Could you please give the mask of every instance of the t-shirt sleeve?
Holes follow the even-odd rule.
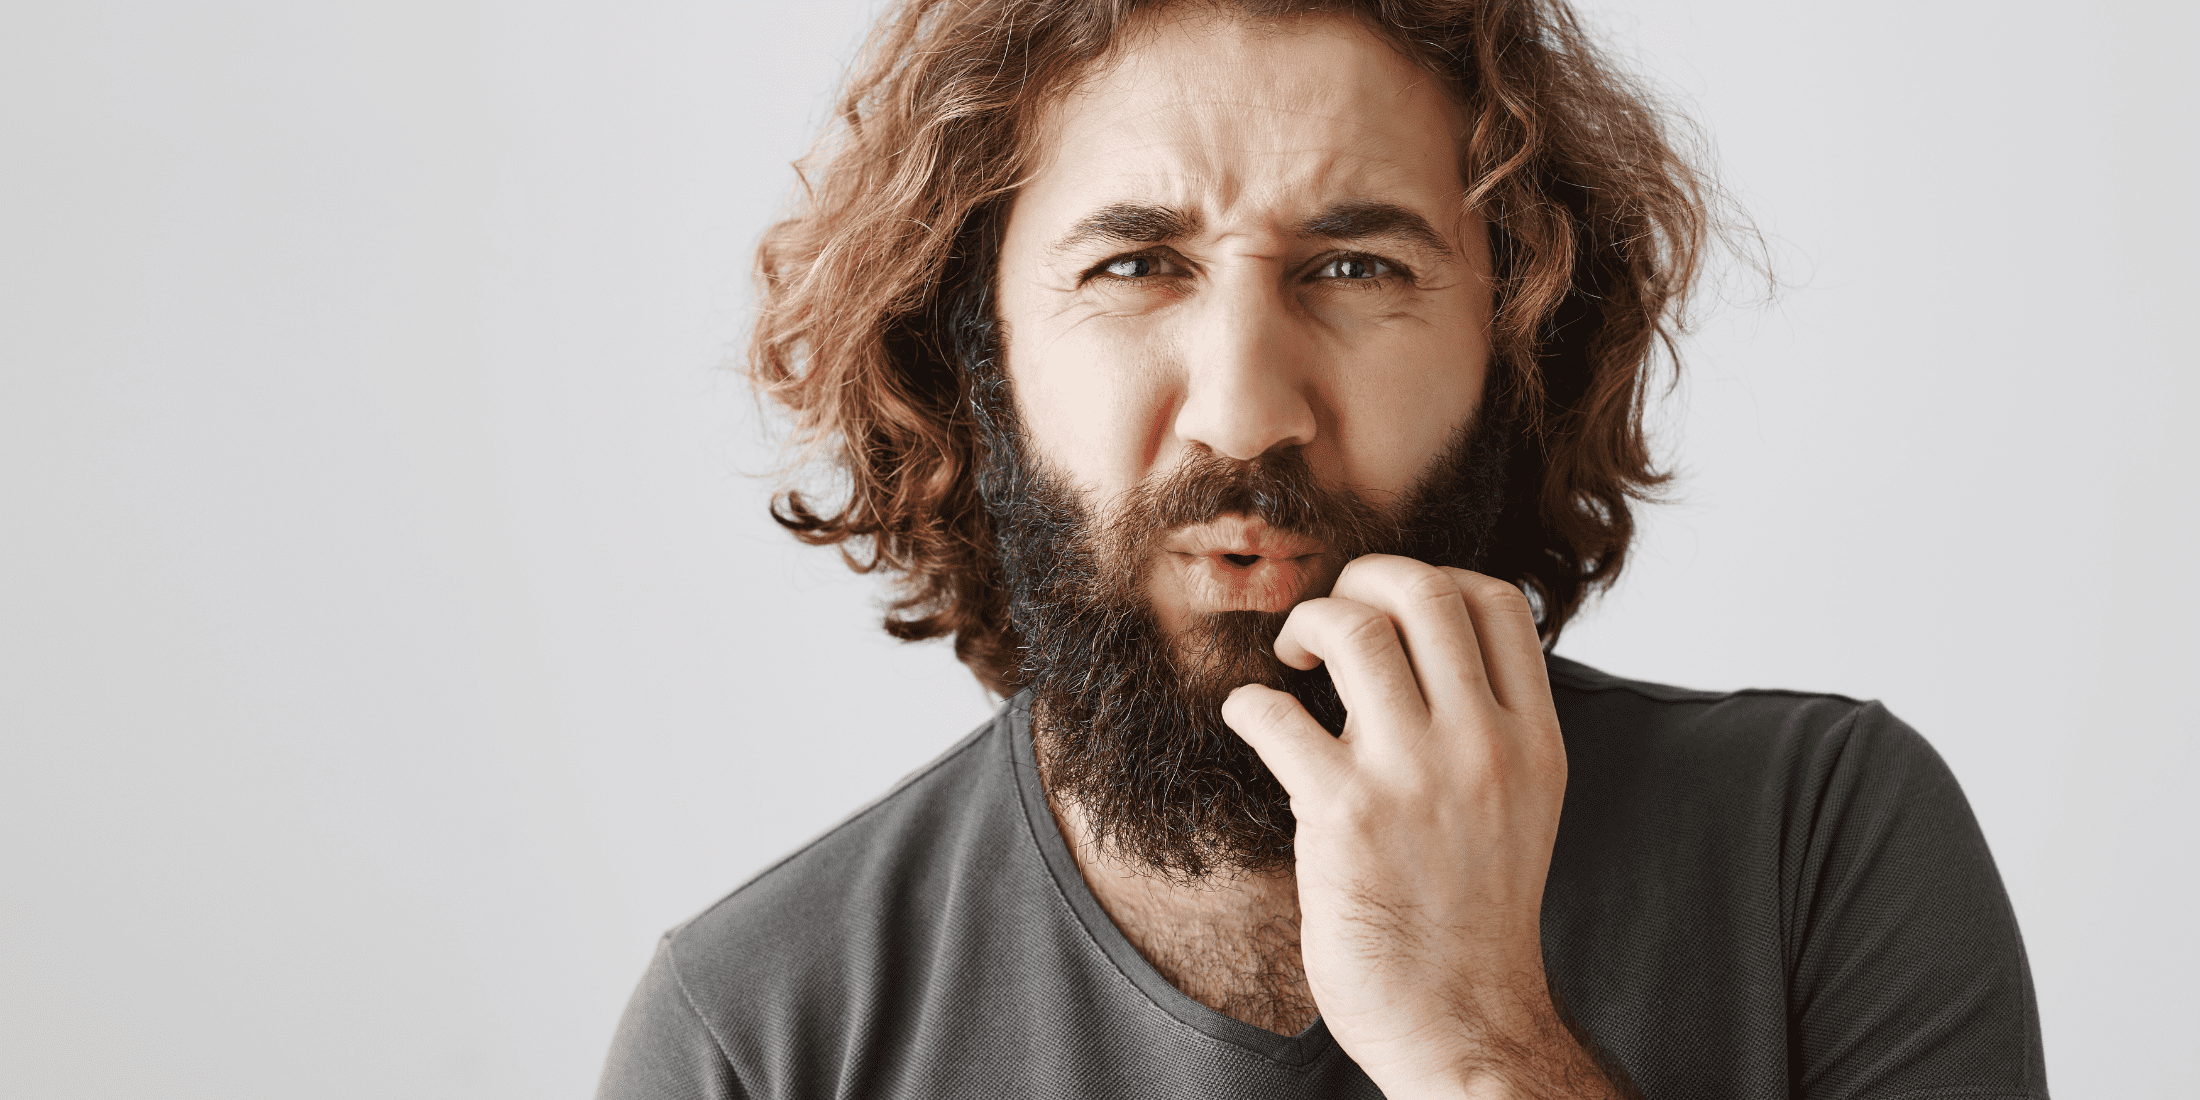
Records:
[[[740,1100],[744,1093],[720,1045],[692,1003],[674,968],[670,939],[660,942],[651,964],[627,1006],[615,1035],[597,1094],[597,1100]]]
[[[1785,852],[1786,928],[1796,1095],[1814,1100],[1886,1100],[2030,1098],[2047,1096],[2034,991],[2014,915],[1973,812],[1944,761],[1916,732],[1875,703],[1863,705],[1815,747],[1797,803],[1806,810]]]

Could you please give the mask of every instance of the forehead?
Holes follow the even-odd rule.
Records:
[[[1206,10],[1154,17],[1126,29],[1125,41],[1102,66],[1037,115],[1031,136],[1032,168],[1016,202],[1019,208],[1040,207],[1067,219],[1113,202],[1140,201],[1198,211],[1209,218],[1298,213],[1341,199],[1405,201],[1434,215],[1460,197],[1457,148],[1463,114],[1442,84],[1350,16],[1322,15],[1259,23]]]

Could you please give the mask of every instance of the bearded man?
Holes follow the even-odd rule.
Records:
[[[1620,680],[1546,653],[1568,619],[1625,558],[1632,504],[1656,484],[1640,426],[1648,358],[1681,304],[1706,234],[1702,183],[1668,146],[1656,117],[1587,48],[1570,15],[1551,0],[1387,0],[1367,3],[910,0],[881,25],[797,214],[766,238],[752,372],[851,485],[836,506],[783,496],[780,521],[904,586],[886,626],[901,638],[944,637],[1005,703],[996,719],[866,809],[667,936],[616,1037],[601,1097],[1195,1096],[1200,1097],[2044,1097],[2036,1014],[2015,921],[1964,798],[1932,750],[1874,703],[1786,692],[1699,693]]]

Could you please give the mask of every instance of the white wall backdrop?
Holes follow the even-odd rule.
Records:
[[[771,451],[727,359],[742,333],[747,260],[869,15],[870,3],[80,2],[11,9],[0,42],[0,960],[0,1095],[25,1098],[584,1097],[654,937],[940,750],[990,710],[942,647],[899,647],[874,630],[876,591],[763,518]],[[1666,411],[1682,502],[1654,514],[1629,578],[1560,647],[1617,673],[1699,686],[1790,685],[1882,698],[1937,743],[1971,793],[2025,926],[2054,1083],[2063,1096],[2163,1096],[2188,1085],[2192,1033],[2195,720],[2174,698],[2194,661],[2194,298],[2192,7],[2164,2],[1775,5],[1737,0],[1602,2],[1588,16],[1716,138],[1724,178],[1772,239],[1789,289],[1775,305],[1717,315],[1688,346],[1690,376]]]

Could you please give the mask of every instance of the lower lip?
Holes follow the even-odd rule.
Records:
[[[1298,602],[1320,555],[1283,559],[1263,557],[1249,566],[1238,566],[1216,555],[1171,554],[1189,610],[1199,613],[1238,611],[1280,612],[1289,610]]]

